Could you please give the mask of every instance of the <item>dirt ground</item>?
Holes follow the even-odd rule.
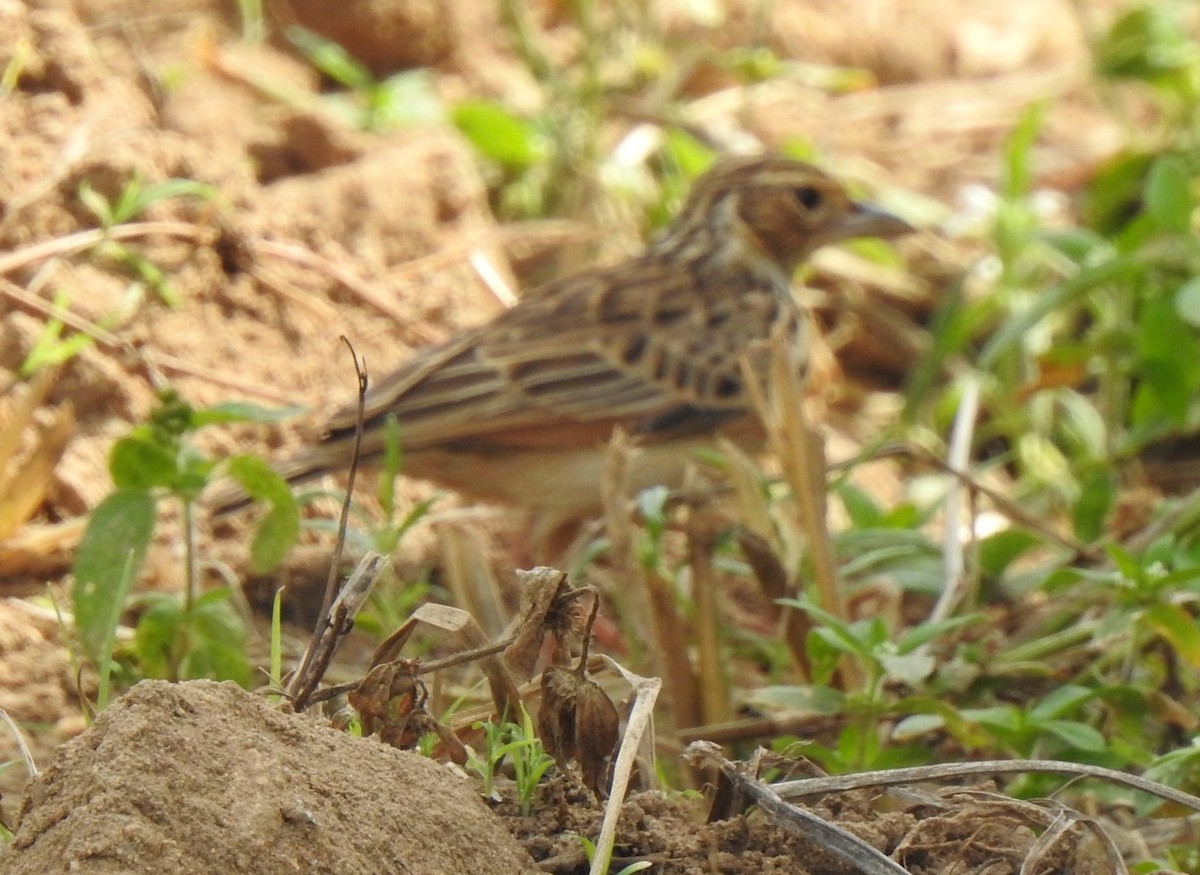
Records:
[[[550,262],[564,240],[603,240],[615,252],[637,245],[639,228],[496,223],[483,173],[468,144],[446,123],[426,122],[383,133],[357,132],[316,100],[327,85],[282,37],[258,46],[239,38],[235,4],[192,0],[165,5],[144,0],[0,1],[0,100],[0,392],[20,394],[16,371],[37,341],[55,295],[101,333],[48,386],[38,426],[69,425],[33,521],[0,537],[0,709],[27,728],[42,774],[25,787],[19,765],[0,775],[4,814],[17,836],[0,857],[5,872],[524,872],[579,849],[571,834],[592,835],[599,812],[586,793],[553,784],[532,818],[489,810],[467,782],[431,762],[276,711],[230,685],[143,683],[84,731],[73,673],[53,615],[20,600],[64,577],[85,515],[112,488],[105,467],[109,446],[150,410],[156,388],[168,381],[197,406],[236,398],[319,410],[346,400],[354,385],[341,335],[377,370],[504,307],[480,263],[513,288]],[[722,48],[764,40],[783,57],[862,67],[877,85],[837,94],[798,79],[735,102],[713,98],[700,111],[700,123],[731,139],[750,135],[766,146],[806,139],[839,170],[927,197],[937,221],[958,208],[963,186],[995,181],[1003,138],[1031,100],[1058,97],[1039,146],[1039,184],[1068,193],[1120,144],[1120,132],[1087,91],[1083,28],[1068,0],[961,3],[953,16],[933,0],[830,4],[797,0],[765,6],[729,0],[721,25],[694,17],[689,3],[663,1],[653,9],[670,45]],[[274,32],[296,22],[341,42],[377,75],[426,66],[442,99],[487,95],[524,108],[543,100],[492,2],[377,0],[349,5],[292,0],[266,4]],[[618,847],[630,860],[651,859],[662,873],[849,871],[759,818],[705,826],[700,804],[649,795],[628,801]],[[919,343],[879,343],[861,296],[879,295],[916,328],[940,282],[965,262],[936,228],[905,245],[914,275],[900,285],[857,279],[858,305],[826,307],[821,318],[841,340],[835,365],[862,389],[829,388],[831,410],[894,378],[920,351]],[[978,844],[979,860],[949,852],[954,836],[977,835],[981,823],[852,799],[827,802],[821,810],[888,853],[906,841],[910,871],[942,872],[1004,858],[1018,870],[1034,834],[1016,828]],[[77,195],[83,182],[112,202],[135,176],[149,185],[175,178],[205,183],[216,196],[156,202],[131,227],[126,242],[169,276],[178,305],[148,297],[131,307],[129,272],[75,234],[98,226]],[[206,451],[279,453],[313,432],[319,415],[281,423],[211,430]],[[546,42],[568,52],[576,36],[556,3],[529,5]],[[177,589],[179,560],[164,535],[141,586]],[[683,90],[691,99],[716,94],[731,84],[720,68],[697,64]],[[245,540],[209,540],[214,560],[244,567]],[[1082,838],[1053,871],[1087,871],[1093,850]],[[434,536],[426,529],[405,544],[414,568],[426,560]],[[0,731],[0,760],[16,755],[9,733]],[[836,271],[818,270],[817,284],[836,284]],[[423,484],[407,485],[410,498],[431,494]],[[580,860],[555,871],[586,871]]]

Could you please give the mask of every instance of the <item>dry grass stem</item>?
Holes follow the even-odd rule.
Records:
[[[807,636],[814,626],[805,612],[776,605],[779,599],[797,597],[795,583],[766,540],[753,532],[743,529],[738,534],[739,546],[760,588],[775,606],[776,616],[799,683],[806,683],[811,676],[811,668],[806,647]]]
[[[732,716],[728,678],[721,646],[721,614],[718,599],[718,587],[712,563],[720,522],[708,505],[708,495],[700,492],[688,505],[687,532],[688,561],[691,571],[696,614],[695,631],[697,666],[700,720],[705,723],[724,722]],[[688,493],[697,493],[693,487]]]
[[[107,240],[122,241],[158,235],[198,242],[206,240],[214,234],[213,230],[190,223],[174,221],[127,222],[107,229],[95,229],[82,231],[33,244],[0,257],[0,275],[5,275],[49,258],[66,256],[85,251]]]
[[[364,302],[388,317],[411,334],[413,339],[420,343],[428,343],[438,339],[433,333],[413,322],[410,312],[383,293],[349,266],[334,261],[297,244],[265,240],[255,240],[250,244],[255,253],[289,261],[303,267],[311,268],[336,281]]]
[[[39,773],[38,769],[22,732],[17,724],[5,709],[0,709],[0,721],[5,724],[13,736],[19,752],[30,777],[36,777]]]
[[[323,677],[341,641],[353,630],[355,618],[373,587],[388,565],[388,559],[376,553],[368,553],[363,558],[327,608],[322,611],[316,627],[295,674],[288,682],[286,693],[296,711],[303,711],[310,703],[310,699]]]
[[[73,559],[75,551],[86,527],[87,517],[81,516],[62,522],[44,525],[28,525],[0,544],[0,567],[4,568],[6,577],[14,578],[19,575],[47,575],[59,572],[68,567]]]
[[[488,635],[499,636],[507,625],[509,612],[504,603],[500,587],[494,575],[492,566],[488,559],[486,544],[483,535],[478,529],[455,524],[440,524],[435,527],[445,575],[445,585],[452,595],[452,601],[468,610]]]
[[[485,287],[505,308],[511,308],[516,304],[519,298],[508,283],[504,279],[492,260],[485,252],[479,249],[470,249],[468,256],[469,263]]]
[[[802,808],[788,803],[777,792],[777,785],[768,785],[743,773],[741,765],[725,760],[717,745],[707,742],[696,742],[688,746],[685,756],[694,766],[714,766],[719,769],[723,778],[733,785],[735,795],[745,801],[746,806],[756,805],[777,825],[787,831],[819,844],[860,871],[872,875],[910,875],[907,870],[861,839]],[[737,809],[730,814],[742,813]]]
[[[338,324],[338,310],[332,305],[313,295],[292,287],[287,281],[274,275],[259,263],[250,264],[248,273],[259,285],[300,309],[307,312],[323,324],[328,325]]]
[[[805,408],[803,377],[783,336],[774,333],[765,352],[769,355],[769,382],[763,387],[750,360],[743,360],[743,372],[757,411],[765,427],[770,448],[779,460],[785,479],[791,487],[798,528],[805,534],[818,602],[822,608],[841,619],[849,619],[844,599],[838,583],[836,558],[827,519],[827,469],[822,438],[810,421]],[[860,673],[852,661],[842,659],[837,670],[844,689],[856,689],[860,684]]]
[[[50,411],[48,420],[38,422],[35,415],[57,377],[57,368],[46,368],[37,374],[23,392],[10,393],[0,400],[0,541],[8,538],[33,515],[44,499],[55,467],[60,459],[74,430],[75,423],[72,406],[66,402]],[[27,451],[22,454],[22,444],[28,445]]]
[[[447,633],[455,635],[470,649],[479,653],[478,660],[480,667],[488,681],[496,713],[503,719],[511,720],[520,712],[521,698],[517,684],[498,650],[492,653],[482,651],[492,643],[499,644],[505,642],[490,642],[484,630],[467,611],[447,606],[426,603],[413,613],[414,619]]]
[[[653,726],[654,706],[662,685],[661,679],[641,677],[630,672],[614,660],[603,656],[605,664],[621,675],[632,688],[634,696],[625,729],[620,741],[619,752],[613,768],[613,779],[603,817],[600,834],[595,843],[595,853],[588,875],[603,875],[609,871],[617,826],[630,784],[634,769],[640,759],[644,760],[641,771],[645,774],[653,774],[652,759],[643,755],[644,750],[653,752]]]
[[[70,311],[42,298],[36,294],[3,279],[0,283],[0,291],[8,298],[48,319],[55,319],[72,328],[91,337],[99,343],[112,348],[121,348],[126,345],[119,337]]]
[[[964,556],[962,514],[964,501],[962,480],[955,478],[951,482],[944,499],[943,568],[943,589],[930,616],[930,622],[938,622],[951,616],[953,612],[968,596],[971,581],[967,577]],[[961,398],[952,429],[947,465],[951,471],[966,471],[969,467],[974,429],[979,410],[980,396],[980,385],[977,379],[967,379],[963,385]],[[969,524],[970,538],[974,540],[975,525],[973,518]]]
[[[638,559],[635,546],[637,534],[629,513],[630,499],[627,474],[631,456],[639,451],[623,431],[617,431],[608,444],[602,496],[614,575],[623,596],[632,607],[622,612],[635,626],[634,632],[640,640],[656,642],[656,646],[649,649],[649,657],[657,672],[666,679],[675,726],[688,726],[702,722],[698,676],[688,656],[688,634],[672,584],[651,568],[645,567]]]
[[[1012,759],[943,764],[862,772],[852,774],[812,778],[775,784],[772,789],[782,797],[790,799],[824,795],[830,793],[865,788],[876,788],[937,781],[960,780],[966,778],[985,778],[1003,775],[1035,773],[1040,774],[1067,775],[1096,778],[1150,794],[1200,812],[1200,797],[1176,789],[1138,776],[1100,766],[1053,760]]]

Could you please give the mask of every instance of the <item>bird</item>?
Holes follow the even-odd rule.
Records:
[[[872,204],[852,199],[840,183],[813,165],[777,153],[720,158],[693,185],[675,219],[637,255],[619,263],[584,269],[537,288],[489,321],[422,351],[370,385],[365,395],[362,460],[383,454],[386,417],[397,419],[406,475],[448,487],[468,498],[518,507],[532,513],[542,534],[601,515],[607,444],[621,431],[636,445],[627,472],[632,493],[655,486],[678,487],[697,451],[713,447],[720,436],[755,450],[762,439],[741,362],[777,334],[783,334],[799,368],[806,358],[807,318],[791,291],[792,273],[816,248],[857,236],[895,237],[913,230],[906,221]],[[357,399],[331,414],[319,441],[276,468],[292,484],[350,466],[359,408]],[[245,496],[227,494],[215,504],[222,513],[247,502]]]

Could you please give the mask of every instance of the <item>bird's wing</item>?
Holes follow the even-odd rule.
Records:
[[[424,353],[371,387],[366,400],[367,425],[394,413],[406,448],[488,448],[592,445],[607,438],[617,425],[648,438],[703,432],[750,409],[740,370],[740,357],[748,343],[764,337],[787,304],[766,279],[750,274],[711,279],[648,258],[627,265],[561,280],[478,329]],[[358,406],[348,404],[329,419],[327,440],[341,440],[353,432]]]

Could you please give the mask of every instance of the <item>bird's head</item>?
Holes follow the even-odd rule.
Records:
[[[914,230],[907,222],[877,207],[851,199],[842,186],[825,173],[808,164],[776,154],[723,159],[698,180],[667,237],[687,238],[700,228],[717,245],[741,244],[744,254],[765,256],[789,275],[803,259],[820,246],[848,238],[868,236],[893,237]]]

